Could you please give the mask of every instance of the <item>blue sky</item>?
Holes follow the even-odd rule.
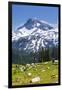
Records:
[[[24,23],[30,18],[36,18],[47,21],[48,22],[54,24],[56,24],[58,19],[58,7],[54,7],[40,6],[36,6],[22,5],[12,5],[12,30],[16,30],[17,26],[18,26]]]

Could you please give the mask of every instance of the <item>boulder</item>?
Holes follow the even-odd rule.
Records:
[[[58,60],[55,60],[55,63],[58,63]]]
[[[48,64],[48,62],[43,63],[46,64]]]
[[[39,76],[34,78],[30,81],[33,83],[38,82],[40,81],[40,77]]]
[[[25,69],[25,67],[23,66],[20,67],[21,72],[23,72]]]
[[[33,63],[30,65],[34,66],[36,64]]]
[[[26,64],[27,67],[30,67],[30,64]]]
[[[21,72],[23,72],[25,70],[22,68],[20,68]]]

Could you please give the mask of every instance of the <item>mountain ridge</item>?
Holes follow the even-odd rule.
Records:
[[[12,47],[17,49],[21,51],[21,50],[29,52],[33,52],[31,51],[36,52],[41,48],[44,47],[45,48],[54,46],[54,47],[58,45],[58,28],[57,28],[45,21],[40,20],[36,19],[28,19],[27,22],[20,27],[19,28],[18,27],[16,31],[12,33]]]

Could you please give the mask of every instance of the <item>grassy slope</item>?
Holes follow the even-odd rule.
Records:
[[[58,64],[57,63],[55,64],[51,64],[53,63],[49,62],[46,64],[45,65],[45,61],[44,63],[38,63],[34,65],[36,66],[33,67],[31,66],[26,69],[26,71],[21,72],[21,70],[20,69],[16,69],[15,66],[15,64],[12,65],[12,85],[21,85],[32,84],[34,83],[30,83],[30,81],[31,79],[36,77],[39,76],[41,80],[39,81],[41,82],[37,82],[34,84],[40,84],[53,83],[58,82]],[[33,74],[30,76],[28,76],[28,72],[29,73]],[[53,73],[55,75],[56,76],[52,77]],[[22,65],[19,65],[20,68]],[[44,72],[42,71],[45,70]],[[49,66],[49,70],[48,68]],[[30,67],[31,67],[31,68],[30,69]]]

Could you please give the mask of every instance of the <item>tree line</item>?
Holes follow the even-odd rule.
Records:
[[[53,60],[58,60],[59,56],[58,58],[58,47],[53,47],[43,48],[43,47],[37,52],[32,52],[28,54],[23,53],[25,52],[20,52],[17,50],[12,50],[12,63],[20,64],[33,63],[43,62],[52,60],[55,59]]]

